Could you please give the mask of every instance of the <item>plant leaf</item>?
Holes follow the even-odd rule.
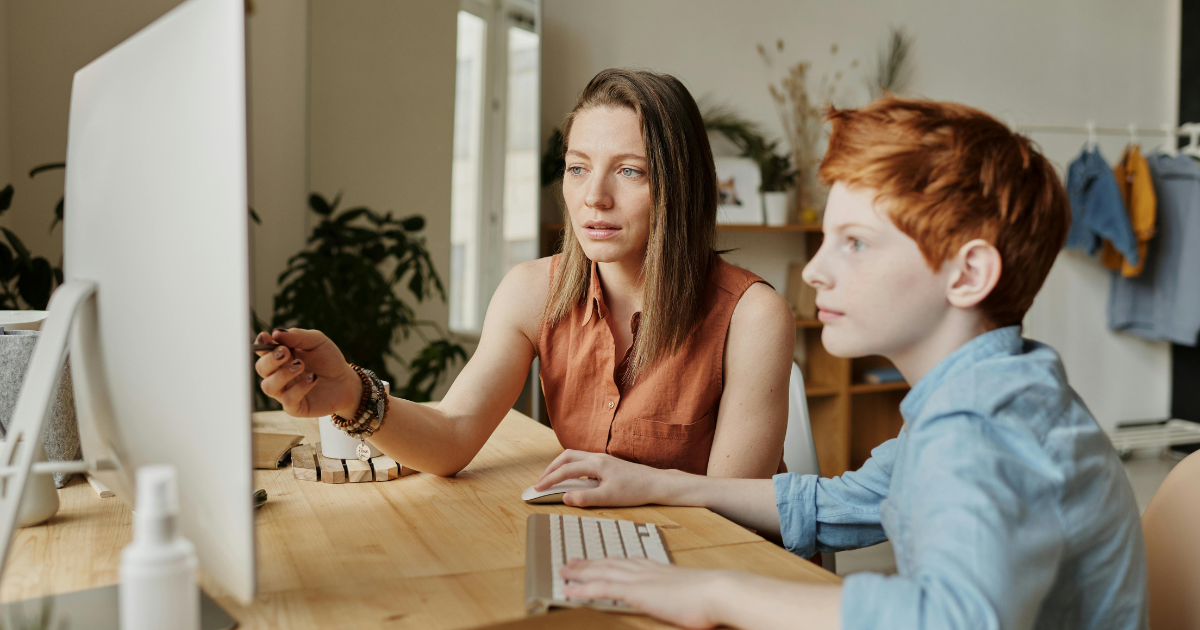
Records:
[[[311,193],[309,199],[309,205],[313,211],[323,216],[328,216],[332,213],[333,208],[325,198],[318,193]]]
[[[48,302],[52,291],[53,273],[51,266],[45,258],[39,257],[32,260],[31,264],[23,269],[17,283],[21,298],[34,310],[44,310]]]
[[[0,214],[10,209],[14,193],[14,187],[10,184],[0,191]]]
[[[16,269],[14,256],[8,246],[0,242],[0,281],[8,282],[15,273]]]
[[[425,220],[423,216],[415,215],[406,218],[399,222],[404,230],[411,232],[420,231],[425,227]]]
[[[40,173],[52,170],[65,169],[65,163],[47,163],[33,168],[29,173],[29,177],[32,178]]]
[[[7,228],[0,228],[6,236],[9,242],[16,254],[19,261],[29,265],[30,257],[30,253],[21,240],[17,235]]]

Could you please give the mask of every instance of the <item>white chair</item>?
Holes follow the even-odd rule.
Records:
[[[808,411],[806,394],[803,376],[798,366],[793,361],[790,375],[788,421],[785,437],[783,460],[789,472],[820,475],[820,470]],[[836,572],[836,554],[821,552],[822,566],[832,572]]]
[[[791,369],[789,388],[789,398],[788,421],[784,445],[783,458],[789,472],[795,472],[801,474],[820,474],[816,450],[808,410],[803,376],[798,366],[793,361]]]

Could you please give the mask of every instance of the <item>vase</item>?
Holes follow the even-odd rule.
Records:
[[[771,191],[762,193],[766,222],[767,226],[781,226],[787,224],[788,197],[787,193],[783,191]]]

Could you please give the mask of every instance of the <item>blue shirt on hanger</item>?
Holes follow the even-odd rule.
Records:
[[[1143,629],[1148,625],[1146,559],[1138,509],[1127,476],[1111,444],[1067,381],[1058,354],[1046,345],[1023,339],[1016,325],[981,334],[945,358],[911,389],[900,406],[905,425],[898,437],[878,446],[861,469],[833,478],[787,473],[773,477],[783,541],[788,550],[801,555],[857,548],[891,540],[896,558],[898,575],[859,573],[845,578],[841,600],[842,628]]]
[[[1131,266],[1138,265],[1137,241],[1131,226],[1127,211],[1111,169],[1096,147],[1089,150],[1086,146],[1077,159],[1072,162],[1068,169],[1067,191],[1072,211],[1072,222],[1066,242],[1066,247],[1080,249],[1091,255],[1099,248],[1103,239],[1108,239]]]
[[[1146,157],[1152,175],[1157,203],[1156,233],[1147,252],[1146,268],[1138,276],[1126,278],[1117,273],[1113,274],[1108,305],[1108,326],[1114,330],[1125,330],[1149,339],[1164,340],[1187,346],[1196,346],[1200,332],[1200,166],[1190,157],[1183,155],[1172,157],[1157,153]]]

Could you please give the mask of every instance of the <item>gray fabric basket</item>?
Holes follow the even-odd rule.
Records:
[[[23,330],[7,331],[0,330],[0,434],[6,434],[14,411],[20,390],[40,332]],[[80,439],[75,410],[73,390],[68,362],[64,367],[50,415],[43,427],[43,442],[48,459],[52,461],[81,459]],[[55,486],[61,488],[71,479],[72,473],[55,473]]]

